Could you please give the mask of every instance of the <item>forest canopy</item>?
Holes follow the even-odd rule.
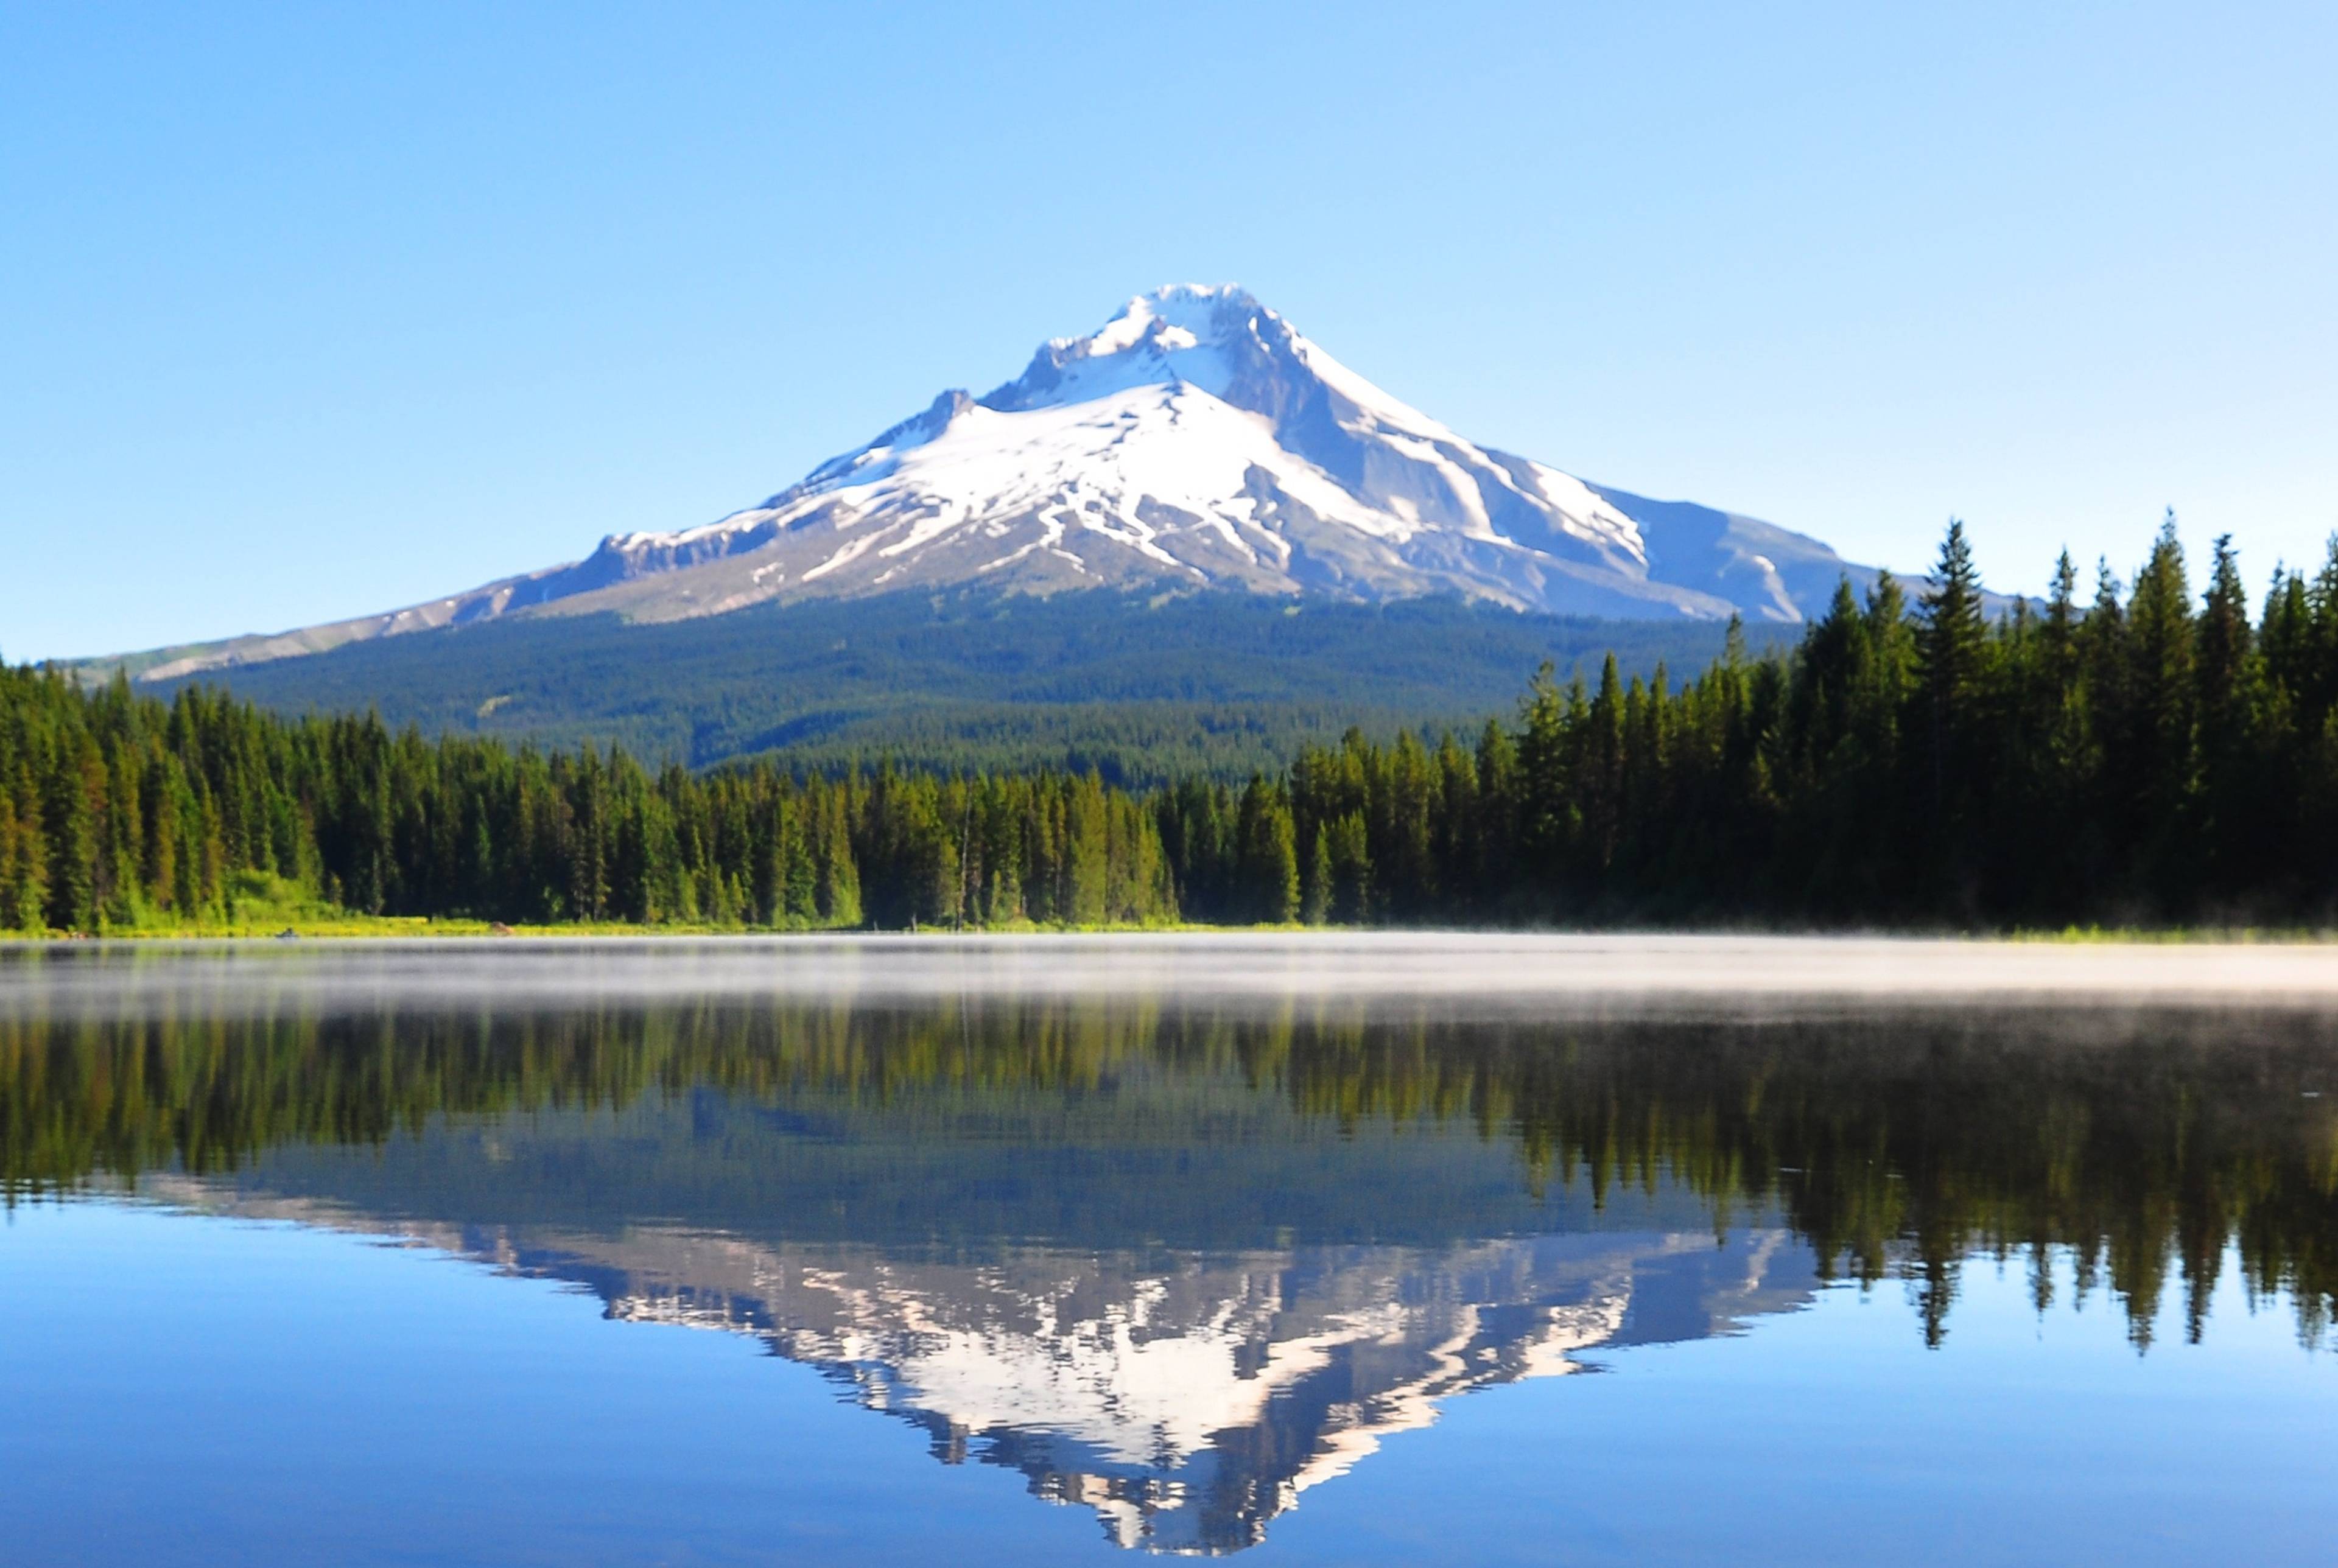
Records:
[[[1624,677],[1611,654],[1596,682],[1535,675],[1514,716],[1474,731],[1302,746],[1286,767],[1236,784],[1202,772],[1144,791],[1107,785],[1095,770],[814,769],[777,755],[697,770],[589,743],[561,750],[389,728],[376,713],[287,718],[199,687],[161,701],[116,681],[88,691],[56,670],[0,667],[0,929],[27,933],[183,928],[227,919],[241,888],[286,883],[355,913],[768,929],[1159,923],[1881,925],[1985,929],[2076,922],[2327,922],[2338,885],[2338,547],[2315,575],[2279,569],[2254,612],[2230,538],[2217,540],[2196,596],[2171,514],[2130,585],[2102,566],[2087,598],[2066,553],[2046,599],[1990,618],[1961,525],[1951,524],[1932,576],[1913,593],[1885,574],[1862,597],[1846,583],[1797,644],[1754,656],[1734,626],[1722,653],[1691,679]]]
[[[1334,744],[1351,725],[1380,737],[1483,717],[1510,705],[1524,675],[1544,662],[1593,671],[1613,652],[1626,674],[1701,668],[1723,649],[1723,623],[1684,619],[1624,622],[1528,612],[1446,595],[1375,604],[1205,589],[1169,594],[1100,588],[1038,596],[976,589],[802,600],[669,622],[630,622],[613,614],[526,614],[388,637],[152,684],[166,700],[179,683],[218,684],[285,716],[379,710],[388,726],[562,749],[596,743],[700,769],[760,756],[832,775],[891,760],[927,770],[1097,771],[1105,783],[1145,789],[1207,775],[1239,786],[1252,772],[1278,772],[1303,744]],[[93,661],[69,667],[85,684],[101,685],[123,662]],[[1756,651],[1801,629],[1767,622],[1751,629]]]

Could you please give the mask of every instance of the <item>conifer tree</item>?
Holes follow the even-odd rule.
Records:
[[[1964,801],[1986,642],[1981,587],[1961,520],[1950,519],[1932,582],[1920,599],[1920,622],[1916,643],[1925,711],[1925,742],[1934,816],[1941,819]]]
[[[1330,848],[1331,833],[1327,826],[1319,825],[1309,837],[1310,847],[1302,880],[1302,921],[1308,926],[1323,926],[1331,916],[1334,872]]]
[[[2184,872],[2181,837],[2186,825],[2195,779],[2196,629],[2185,563],[2171,509],[2137,580],[2127,607],[2129,721],[2117,761],[2127,770],[2135,830],[2141,836],[2135,853],[2138,887],[2156,901],[2171,897]]]

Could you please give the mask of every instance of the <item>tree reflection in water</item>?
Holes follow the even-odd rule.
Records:
[[[387,995],[356,1009],[288,998],[220,1013],[195,997],[100,1015],[17,998],[0,1018],[0,1180],[11,1202],[88,1187],[128,1187],[188,1205],[408,1235],[600,1294],[611,1316],[743,1332],[929,1432],[937,1455],[1014,1466],[1041,1496],[1092,1507],[1123,1544],[1211,1553],[1250,1545],[1297,1495],[1470,1387],[1580,1369],[1602,1348],[1731,1331],[1756,1314],[1796,1308],[1831,1279],[1906,1280],[1927,1342],[1948,1341],[1964,1260],[2026,1256],[2041,1312],[2062,1279],[2119,1300],[2139,1351],[2173,1289],[2197,1338],[2221,1271],[2237,1260],[2253,1298],[2285,1298],[2308,1342],[2323,1337],[2338,1294],[2338,1100],[2326,1096],[2337,1034],[2314,1014],[1890,1009],[1734,1023],[1618,1015],[1458,1022],[1430,1007],[1216,999],[792,996],[480,1007]]]

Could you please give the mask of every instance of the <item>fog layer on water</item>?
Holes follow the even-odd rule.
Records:
[[[2338,1009],[2338,946],[2310,944],[2143,944],[1715,936],[1360,933],[1308,933],[538,939],[301,943],[59,944],[0,949],[0,1016],[136,1016],[157,1005],[198,1006],[213,1014],[291,1005],[331,1011],[370,1008],[387,1001],[543,1004],[693,998],[825,997],[854,1004],[948,996],[1148,997],[1238,1011],[1310,1000],[1395,1016],[1430,1004],[1440,1017],[1726,1015],[1887,1005]]]
[[[1901,1562],[2322,1563],[2337,1531],[2338,948],[1722,937],[1278,933],[1213,935],[23,946],[0,949],[0,1537],[7,1563],[936,1562],[1009,1568],[1264,1549],[1277,1564],[1835,1562]]]

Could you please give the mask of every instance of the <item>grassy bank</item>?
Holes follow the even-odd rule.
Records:
[[[287,879],[254,872],[235,873],[223,915],[190,922],[163,912],[140,910],[132,921],[106,921],[96,936],[104,940],[303,939],[456,938],[504,936],[565,938],[875,934],[868,926],[756,926],[733,923],[588,921],[506,924],[479,918],[368,915],[327,902]],[[2333,944],[2338,933],[2325,928],[2200,926],[2165,927],[2091,925],[1995,930],[1918,926],[1830,930],[1803,926],[1726,925],[1694,927],[1696,934],[1804,936],[1897,936],[2056,945]],[[1196,922],[1060,924],[1020,920],[976,927],[928,925],[918,928],[927,935],[969,930],[989,935],[1154,931],[1194,933],[1299,931],[1311,928],[1299,924],[1233,926]],[[46,933],[0,933],[0,946],[90,939],[80,935],[53,930]],[[1581,933],[1661,931],[1663,926],[1542,926]],[[1346,929],[1392,929],[1366,925]]]
[[[368,915],[330,904],[284,878],[244,871],[234,876],[223,913],[190,922],[167,912],[139,910],[129,921],[105,920],[94,936],[103,940],[276,939],[289,935],[304,939],[446,938],[501,936],[616,937],[845,934],[866,932],[865,926],[760,926],[704,922],[643,923],[607,921],[506,924],[480,918]],[[1184,923],[1063,926],[1024,921],[979,927],[987,933],[1036,933],[1044,931],[1223,930],[1226,927]],[[0,946],[92,939],[84,934],[52,931],[44,933],[0,932]],[[928,926],[927,932],[948,932],[952,927]]]
[[[633,923],[617,921],[508,924],[475,918],[372,916],[300,899],[239,900],[229,918],[190,923],[158,920],[106,926],[95,939],[116,941],[336,939],[536,937],[566,939],[793,936],[1016,935],[1157,932],[1200,935],[1292,933],[1310,930],[1398,931],[1392,926],[1309,926],[1298,924],[1233,926],[1192,922],[1064,925],[1021,921],[978,926],[925,926],[908,931],[864,926],[768,926],[699,922]],[[1690,935],[1812,938],[1898,937],[2055,946],[2338,946],[2338,932],[2325,928],[2082,926],[1993,931],[1931,928],[1835,930],[1731,926],[1688,927],[1617,926],[1484,927],[1486,936],[1514,935],[1528,929],[1579,935]],[[93,939],[78,933],[0,933],[0,948]]]

